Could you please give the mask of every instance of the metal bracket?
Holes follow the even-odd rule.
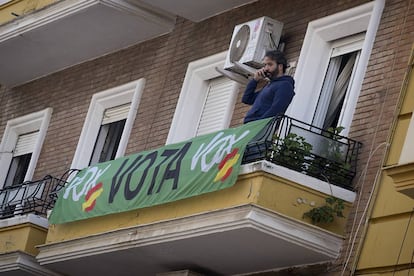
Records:
[[[243,85],[247,85],[248,81],[248,78],[245,76],[241,74],[223,69],[218,67],[215,67],[216,71],[226,77]]]

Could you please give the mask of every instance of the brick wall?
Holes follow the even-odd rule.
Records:
[[[350,275],[356,260],[357,249],[360,245],[360,238],[364,231],[365,216],[370,213],[364,214],[364,209],[373,191],[373,183],[380,170],[386,150],[385,144],[390,134],[390,128],[395,116],[398,99],[407,67],[412,45],[414,41],[414,8],[410,0],[391,0],[386,2],[363,84],[353,120],[350,136],[363,143],[363,146],[359,161],[359,173],[355,182],[357,192],[360,199],[359,208],[354,203],[354,209],[348,225],[345,244],[341,256],[331,269],[332,272],[341,272],[347,259],[349,258],[344,275]],[[362,224],[358,233],[354,232],[362,218]],[[355,236],[357,237],[354,244],[349,240]],[[352,228],[354,233],[350,236]],[[366,168],[366,174],[362,171]]]
[[[59,175],[69,168],[92,95],[103,90],[114,87],[139,78],[146,78],[146,84],[127,150],[127,154],[164,145],[168,133],[187,67],[189,62],[220,52],[227,50],[234,26],[243,22],[265,15],[275,18],[285,23],[284,32],[287,56],[292,59],[297,59],[306,29],[308,21],[355,6],[366,1],[341,1],[327,4],[326,1],[301,1],[297,0],[284,4],[273,1],[260,1],[198,23],[194,23],[179,17],[174,30],[168,34],[53,74],[16,88],[0,90],[0,135],[3,134],[7,120],[49,107],[53,107],[53,113],[34,177],[39,178],[47,174]],[[239,125],[248,107],[242,104],[239,99],[234,112],[232,126]]]
[[[411,48],[414,41],[414,7],[410,1],[402,0],[387,1],[377,35],[358,103],[355,113],[351,135],[365,144],[360,159],[360,171],[367,167],[366,177],[361,179],[357,186],[357,190],[362,194],[359,208],[353,213],[358,224],[368,199],[373,192],[373,182],[380,169],[386,149],[384,144],[390,134],[390,127],[394,118],[398,100],[405,72],[406,72]],[[356,252],[353,250],[346,272],[351,272]],[[363,230],[361,226],[361,231],[352,234],[357,236],[354,248],[358,248]],[[351,247],[348,243],[344,248]],[[344,263],[341,258],[338,263]]]
[[[103,90],[114,87],[139,78],[146,78],[146,83],[126,154],[134,153],[164,145],[166,140],[187,67],[190,62],[228,49],[232,32],[235,25],[265,15],[284,22],[283,40],[286,44],[285,53],[290,60],[298,59],[308,22],[367,2],[366,0],[345,0],[337,1],[297,0],[285,1],[263,0],[234,10],[197,23],[178,17],[174,30],[168,34],[53,74],[13,89],[0,88],[0,135],[2,137],[7,120],[49,107],[53,108],[52,117],[35,173],[34,180],[49,174],[59,176],[70,167],[92,95]],[[413,8],[408,9],[409,0],[387,0],[386,5],[356,110],[351,130],[350,137],[362,142],[363,146],[359,163],[359,176],[367,164],[366,175],[357,184],[357,190],[362,193],[360,208],[352,213],[358,220],[370,194],[373,182],[380,167],[384,151],[383,146],[375,152],[367,165],[368,158],[376,147],[386,141],[396,104],[413,40],[414,23]],[[242,88],[235,108],[231,126],[239,125],[248,107],[240,103]],[[331,273],[341,271],[344,255],[331,268]],[[354,216],[349,223],[347,235],[348,240]],[[346,241],[344,250],[350,245]]]

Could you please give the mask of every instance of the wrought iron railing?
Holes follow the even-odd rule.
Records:
[[[45,216],[48,210],[52,209],[57,198],[57,194],[64,186],[69,175],[79,170],[69,170],[60,178],[56,178],[49,175],[45,176],[42,180],[25,182],[18,185],[6,187],[0,190],[0,219],[9,218],[17,215],[30,213]]]
[[[356,173],[358,155],[361,143],[338,134],[338,129],[329,131],[325,130],[286,116],[280,116],[271,121],[267,128],[248,144],[243,159],[243,164],[261,160],[266,160],[317,178],[335,185],[343,187],[353,191],[352,181]]]

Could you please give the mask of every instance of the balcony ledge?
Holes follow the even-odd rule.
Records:
[[[46,239],[48,228],[48,224],[47,219],[33,214],[27,214],[25,215],[20,215],[10,218],[0,220],[0,240],[3,241],[0,245],[0,255],[5,256],[14,252],[23,252],[31,256],[35,256],[39,251],[34,247],[44,243]],[[0,272],[3,271],[1,267],[4,263],[2,258],[0,258]],[[9,259],[9,256],[4,259]]]
[[[46,236],[46,232],[48,228],[48,223],[46,218],[31,214],[27,214],[1,220],[0,221],[0,239],[4,240],[4,244],[0,246],[0,275],[28,275],[30,274],[50,276],[55,276],[60,275],[46,268],[41,267],[34,256],[38,253],[38,250],[33,247],[33,245],[44,243]]]
[[[41,267],[37,262],[34,256],[28,254],[20,251],[10,253],[0,254],[0,275],[4,274],[5,275],[36,275],[53,276],[57,276],[61,275],[54,272],[44,267]]]
[[[246,164],[241,167],[240,175],[247,174],[260,171],[266,172],[273,175],[281,177],[309,188],[315,190],[324,194],[331,195],[347,202],[353,203],[356,197],[356,193],[340,187],[307,175],[301,173],[279,165],[274,164],[268,161],[263,160],[257,162]]]
[[[176,16],[158,9],[152,8],[141,2],[129,2],[122,0],[63,0],[0,26],[0,59],[3,65],[0,70],[0,83],[9,87],[13,87],[95,58],[127,47],[160,35],[168,33],[174,28]]]
[[[271,269],[301,264],[309,264],[333,260],[338,256],[342,243],[342,237],[338,235],[291,218],[283,216],[250,204],[162,222],[126,228],[82,238],[38,246],[40,252],[37,258],[41,265],[71,275],[80,275],[81,271],[85,275],[103,275],[102,273],[109,275],[128,275],[138,269],[142,275],[155,275],[156,273],[168,271],[167,267],[175,266],[174,269],[179,269],[176,264],[181,263],[185,260],[191,260],[192,265],[214,274],[222,274],[226,275]],[[113,266],[114,263],[128,263],[128,267],[120,274],[119,266]],[[251,262],[252,253],[256,257],[255,262]],[[111,260],[109,263],[102,260]]]
[[[4,219],[0,220],[0,228],[10,227],[18,225],[27,224],[27,223],[41,227],[45,229],[47,229],[49,225],[47,219],[43,217],[33,214],[26,214],[24,215],[17,215],[11,218]]]

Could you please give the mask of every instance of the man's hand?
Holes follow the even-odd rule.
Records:
[[[266,71],[265,68],[262,68],[257,71],[256,72],[254,75],[254,79],[257,81],[263,80],[264,79],[269,77],[266,75]]]

